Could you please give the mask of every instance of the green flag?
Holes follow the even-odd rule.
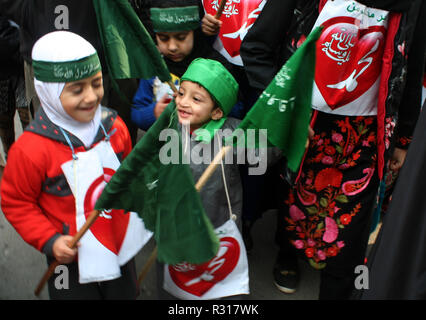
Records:
[[[106,186],[96,204],[95,210],[110,209],[122,209],[135,212],[142,218],[147,228],[153,232],[158,248],[158,260],[170,264],[175,264],[183,261],[196,264],[206,262],[215,256],[219,247],[219,242],[213,227],[204,210],[199,193],[196,191],[193,177],[189,166],[180,157],[176,164],[171,163],[167,164],[161,157],[163,147],[172,142],[173,137],[178,144],[174,150],[182,150],[181,141],[181,136],[178,132],[178,119],[174,102],[172,102],[142,138],[124,161]],[[160,135],[164,129],[169,129],[170,141],[160,141]]]
[[[126,0],[92,0],[95,10],[98,23],[98,28],[103,45],[104,51],[110,74],[113,79],[119,79],[140,78],[147,79],[157,75],[163,83],[172,79],[166,65],[152,39],[128,1]]]
[[[315,59],[316,41],[319,37],[321,33],[322,28],[317,28],[310,34],[301,47],[299,47],[281,69],[259,98],[238,127],[246,133],[248,129],[266,129],[268,146],[275,146],[282,150],[287,159],[289,169],[295,172],[298,168],[303,156],[308,135],[308,129],[310,118],[312,93],[315,68]],[[253,144],[248,141],[244,141],[248,147],[259,147],[256,140]],[[241,132],[241,130],[236,130],[236,132]]]

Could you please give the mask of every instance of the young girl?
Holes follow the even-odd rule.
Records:
[[[138,293],[133,256],[139,251],[145,241],[142,222],[134,213],[126,214],[118,210],[104,211],[81,239],[77,249],[68,247],[72,237],[81,227],[92,210],[99,195],[119,165],[121,160],[129,154],[132,146],[129,133],[124,123],[115,111],[103,107],[99,104],[103,96],[102,74],[98,56],[93,46],[81,37],[71,32],[55,31],[44,36],[35,43],[32,53],[35,78],[35,87],[42,106],[26,130],[11,148],[1,185],[1,206],[5,216],[25,241],[47,255],[49,264],[55,259],[67,267],[66,287],[58,286],[53,276],[48,283],[50,299],[135,299]]]
[[[223,57],[206,42],[200,28],[200,22],[198,1],[186,1],[178,0],[176,1],[153,1],[150,10],[150,17],[155,35],[155,40],[172,76],[172,81],[177,85],[180,78],[194,59],[201,57],[219,61],[229,69],[230,66]],[[137,124],[140,129],[147,130],[160,115],[171,100],[172,92],[168,85],[163,83],[156,77],[148,80],[141,79],[136,93],[133,100],[132,117],[133,122]],[[240,111],[242,107],[239,103],[233,111],[232,115],[239,118],[241,115]],[[185,19],[177,18],[175,17],[185,17]]]

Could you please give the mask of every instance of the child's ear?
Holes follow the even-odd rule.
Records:
[[[211,115],[211,119],[216,120],[218,120],[222,118],[224,114],[223,113],[222,109],[218,107],[217,107],[215,108],[214,108]]]

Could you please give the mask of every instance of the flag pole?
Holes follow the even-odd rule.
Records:
[[[177,93],[178,91],[175,85],[172,80],[168,80],[167,83],[170,87],[174,93]]]
[[[231,148],[231,146],[224,146],[218,153],[210,164],[203,173],[197,182],[195,186],[197,192],[200,192],[203,187],[208,180],[211,176],[226,154]],[[138,277],[138,284],[140,285],[144,279],[157,256],[157,246],[156,246],[150,256],[148,260],[144,266]]]
[[[93,210],[84,224],[80,229],[74,236],[71,242],[69,247],[71,248],[75,248],[78,242],[82,237],[95,221],[98,217],[101,212],[97,210]],[[55,261],[51,263],[48,269],[43,276],[34,292],[35,295],[38,296],[42,290],[46,283],[52,275],[57,266],[61,264],[56,260]]]
[[[220,19],[221,15],[223,11],[227,0],[221,0],[219,7],[215,16],[215,19]]]

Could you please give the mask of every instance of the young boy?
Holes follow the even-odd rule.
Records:
[[[249,293],[248,282],[248,269],[246,252],[238,227],[241,221],[242,189],[237,161],[223,161],[200,191],[201,198],[206,214],[211,221],[220,239],[220,248],[217,256],[210,261],[201,265],[195,265],[184,263],[172,266],[165,266],[163,271],[158,272],[160,285],[167,291],[174,296],[181,299],[213,299]],[[221,148],[223,140],[218,130],[233,132],[239,124],[239,120],[227,117],[237,99],[238,85],[232,75],[217,61],[199,58],[193,61],[182,77],[178,93],[175,99],[178,118],[183,135],[189,131],[191,137],[186,150],[191,153],[190,167],[196,182]],[[205,161],[194,161],[194,150],[198,150],[198,155]],[[222,258],[227,266],[219,267],[216,261]],[[170,298],[160,291],[162,298]],[[206,157],[200,153],[207,153],[211,157]]]
[[[190,63],[197,58],[205,58],[217,60],[229,68],[231,67],[222,56],[207,43],[200,29],[200,22],[198,1],[190,0],[183,0],[169,1],[157,0],[152,2],[150,10],[150,20],[152,23],[156,44],[164,59],[172,77],[172,81],[177,84],[180,78],[187,69]],[[147,130],[161,114],[170,101],[173,93],[167,84],[163,83],[156,77],[149,79],[141,79],[139,83],[139,87],[133,99],[132,120],[137,126],[143,130]],[[240,117],[239,109],[242,108],[239,103],[233,111],[233,116]]]
[[[11,148],[1,184],[1,202],[2,210],[8,220],[26,242],[47,255],[49,264],[55,259],[66,266],[68,276],[66,288],[56,286],[54,276],[49,279],[48,287],[50,299],[135,299],[138,292],[133,256],[140,250],[146,240],[142,222],[135,213],[125,214],[121,211],[114,210],[102,212],[90,229],[81,239],[77,249],[68,247],[72,237],[82,226],[93,209],[96,200],[124,157],[130,153],[132,146],[128,130],[119,116],[114,111],[99,105],[104,93],[103,89],[101,67],[97,53],[93,46],[79,35],[65,31],[55,31],[44,36],[35,43],[32,53],[36,90],[42,104],[34,120]],[[136,241],[125,241],[133,235]]]

